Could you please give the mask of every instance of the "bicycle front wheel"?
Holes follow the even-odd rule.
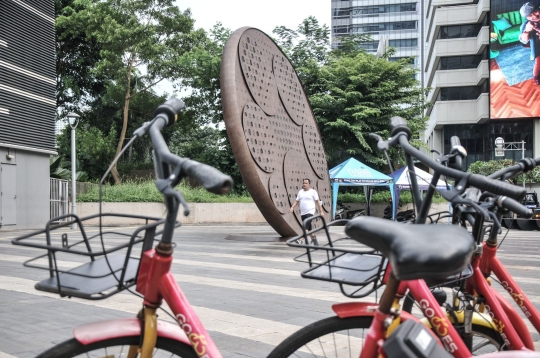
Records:
[[[133,337],[126,337],[104,340],[87,345],[83,345],[75,339],[71,339],[67,341],[63,342],[41,354],[36,358],[61,358],[84,357],[101,357],[114,358],[127,357],[130,346],[138,346],[140,342],[140,337],[137,336]],[[158,337],[155,350],[152,356],[154,358],[166,357],[197,358],[197,355],[190,346],[183,343],[162,337]]]
[[[358,357],[362,351],[364,339],[372,322],[373,317],[354,317],[342,319],[336,316],[317,321],[301,329],[286,339],[273,350],[267,358],[302,357]]]

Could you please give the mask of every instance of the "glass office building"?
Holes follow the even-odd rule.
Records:
[[[332,47],[339,47],[340,37],[347,35],[358,35],[362,34],[369,35],[371,39],[358,45],[369,52],[376,53],[381,39],[384,39],[389,47],[395,48],[396,52],[390,59],[394,60],[405,58],[411,58],[411,62],[419,68],[421,54],[420,47],[421,42],[420,10],[420,2],[408,0],[364,0],[342,1],[332,0]]]

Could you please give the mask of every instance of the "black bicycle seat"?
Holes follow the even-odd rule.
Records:
[[[346,226],[345,231],[347,235],[361,243],[371,247],[383,253],[390,261],[394,275],[400,280],[429,279],[442,279],[461,272],[470,259],[475,249],[474,239],[466,229],[453,225],[408,225],[375,217],[360,217],[350,221]]]

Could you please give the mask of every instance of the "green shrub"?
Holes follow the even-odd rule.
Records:
[[[479,174],[487,176],[499,170],[504,168],[515,164],[514,160],[508,159],[504,159],[500,160],[494,160],[485,162],[483,161],[478,161],[473,163],[469,166],[468,171],[475,174]],[[515,184],[523,184],[523,179],[525,176],[525,182],[532,183],[540,183],[540,167],[537,167],[530,172],[524,175],[520,175],[510,180]]]
[[[154,181],[129,181],[119,185],[113,185],[107,184],[103,186],[102,193],[102,202],[163,202],[163,196],[157,189]],[[230,194],[224,195],[218,195],[207,192],[204,188],[200,187],[194,188],[183,182],[182,182],[175,188],[182,193],[187,202],[208,203],[239,202],[253,202],[253,199],[247,195]],[[78,196],[77,200],[80,202],[99,202],[99,188],[96,187],[84,194]]]

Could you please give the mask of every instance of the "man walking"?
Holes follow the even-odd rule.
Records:
[[[300,190],[298,194],[294,203],[290,209],[291,214],[299,203],[300,205],[300,209],[302,222],[307,218],[311,217],[315,214],[316,204],[320,215],[323,215],[323,211],[321,203],[318,194],[314,189],[310,188],[311,179],[303,179],[302,190]],[[306,226],[306,230],[312,230],[312,223],[313,222],[309,221]],[[316,245],[318,244],[314,235],[310,234],[313,244]]]

